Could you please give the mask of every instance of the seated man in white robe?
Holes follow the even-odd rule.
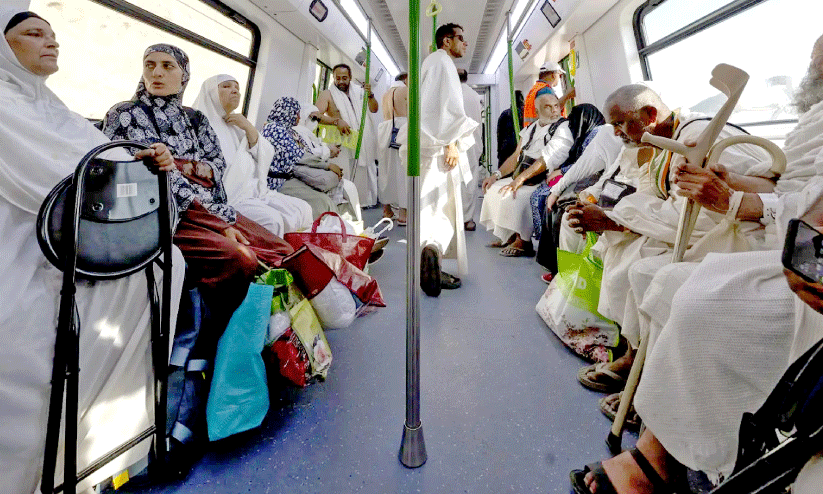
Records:
[[[280,238],[285,233],[307,229],[313,221],[311,206],[305,201],[267,188],[266,179],[274,151],[273,146],[265,139],[261,139],[260,133],[244,115],[235,112],[240,102],[239,84],[234,77],[227,75],[216,75],[204,81],[192,107],[203,112],[217,135],[227,166],[223,179],[229,205],[248,218],[259,224]]]
[[[774,221],[779,199],[787,194],[798,191],[823,170],[823,87],[823,36],[814,45],[811,56],[812,62],[795,98],[794,103],[800,114],[798,125],[787,135],[783,150],[787,160],[786,168],[775,184],[750,177],[734,176],[722,164],[708,170],[681,163],[675,172],[674,182],[685,196],[693,199],[705,208],[718,212],[727,210],[735,190],[741,194],[736,220],[762,223],[765,227],[765,241],[761,249],[779,249],[783,243],[774,232]],[[625,333],[648,336],[650,351],[668,319],[674,294],[697,267],[697,262],[669,264],[669,258],[663,257],[641,259],[630,267],[628,275],[629,287],[622,329]],[[606,367],[625,374],[630,360],[623,359]],[[609,379],[593,369],[589,371],[592,379]],[[619,401],[610,397],[610,408],[615,409]]]
[[[47,78],[58,70],[58,45],[49,23],[33,13],[16,14],[5,5],[0,6],[0,22],[6,36],[0,36],[0,137],[0,231],[4,239],[0,261],[4,302],[0,308],[0,484],[4,494],[33,494],[42,474],[55,344],[55,331],[62,273],[44,258],[35,235],[39,207],[53,187],[70,174],[89,150],[110,140],[79,114],[72,112],[45,84]],[[150,309],[145,275],[140,272],[117,280],[77,281],[76,312],[80,325],[77,467],[81,470],[152,425],[153,375],[150,351]],[[83,492],[147,456],[151,441],[143,441],[78,484],[78,492]],[[173,246],[172,267],[171,329],[173,338],[185,267],[180,251]],[[167,146],[158,143],[135,155],[152,160],[152,168],[168,171],[175,167]],[[63,477],[62,440],[58,452],[56,478],[58,485]],[[125,151],[121,150],[113,159],[132,159]]]
[[[368,81],[361,87],[353,83],[351,69],[347,64],[338,64],[333,68],[334,84],[319,94],[316,103],[319,110],[311,115],[321,124],[335,126],[341,135],[347,136],[353,132],[360,132],[363,99],[368,99],[368,112],[376,113],[379,106]],[[343,170],[343,176],[354,182],[363,207],[371,207],[377,205],[378,195],[375,132],[371,119],[366,115],[360,152],[355,168],[355,150],[342,145],[340,154],[331,161]]]
[[[626,146],[639,148],[638,163],[643,162],[637,191],[620,199],[611,210],[579,202],[569,209],[569,224],[579,232],[592,231],[603,234],[592,250],[600,256],[604,264],[598,312],[622,325],[626,316],[635,317],[636,303],[630,297],[628,273],[631,266],[642,259],[655,256],[671,256],[680,214],[686,200],[676,194],[675,173],[684,158],[669,151],[663,151],[639,142],[644,132],[685,142],[696,140],[709,121],[678,110],[670,110],[655,92],[643,85],[629,85],[616,90],[605,102],[609,120]],[[756,222],[738,222],[726,219],[725,215],[704,208],[700,211],[685,259],[689,261],[701,260],[708,252],[730,252],[751,250],[762,247],[764,236],[763,226]],[[728,147],[720,157],[727,172],[743,181],[755,181],[773,186],[770,158],[761,148],[747,144]],[[627,374],[634,356],[629,351],[626,357],[608,365],[608,371]],[[620,332],[635,348],[639,342],[639,333],[628,330]],[[742,132],[726,125],[717,139],[722,139]],[[600,375],[581,375],[581,382],[596,381]]]
[[[547,88],[536,97],[535,103],[538,113],[538,121],[521,130],[518,147],[501,168],[483,182],[484,195],[479,222],[500,239],[489,246],[503,248],[499,254],[507,257],[534,256],[534,250],[531,239],[534,227],[531,210],[530,198],[540,181],[553,174],[559,175],[559,168],[566,160],[574,142],[574,138],[566,120],[560,119],[560,106],[558,98]],[[501,178],[513,173],[514,178]]]
[[[462,26],[450,23],[439,27],[435,34],[437,50],[426,57],[421,66],[420,91],[421,98],[420,129],[420,236],[422,249],[421,258],[421,288],[428,296],[439,296],[442,288],[454,289],[461,285],[460,280],[442,271],[440,259],[457,259],[458,273],[462,276],[468,273],[468,265],[463,218],[461,183],[471,181],[471,174],[466,153],[474,141],[472,134],[478,123],[466,116],[462,101],[462,94],[454,60],[463,56],[468,45],[464,40]],[[400,154],[407,164],[407,142],[401,142]],[[404,138],[408,134],[402,131]]]
[[[398,210],[396,225],[405,226],[407,219],[407,172],[400,157],[398,135],[394,136],[394,145],[392,141],[392,132],[397,128],[397,135],[407,122],[408,108],[408,74],[400,73],[390,88],[384,95],[382,101],[384,121],[378,127],[377,135],[379,168],[380,198],[384,208],[383,217],[388,218],[394,218],[394,209]]]
[[[635,401],[636,408],[647,429],[638,442],[638,448],[653,470],[668,483],[677,483],[683,466],[706,473],[715,482],[728,476],[734,467],[738,446],[738,434],[743,413],[757,411],[789,365],[823,336],[818,316],[802,306],[792,290],[804,301],[820,306],[818,299],[823,295],[818,284],[801,283],[792,275],[787,286],[779,250],[727,254],[709,254],[675,295],[670,319],[648,356]],[[585,473],[585,482],[590,492],[596,493],[605,483],[611,483],[618,492],[652,492],[650,480],[654,475],[637,460],[636,454],[624,453],[602,463],[602,471],[595,466],[593,473]],[[781,196],[777,211],[778,238],[784,238],[788,219],[799,218],[823,232],[823,177],[815,177],[801,191]],[[583,472],[576,475],[583,481]]]
[[[468,231],[476,230],[475,215],[479,198],[478,193],[480,168],[479,159],[484,146],[483,139],[483,129],[482,124],[476,127],[474,133],[475,142],[467,152],[470,169],[472,173],[472,180],[463,186],[464,227]],[[468,117],[480,123],[482,119],[483,102],[482,97],[467,84],[468,74],[465,69],[458,69],[458,73],[462,91],[464,108]]]

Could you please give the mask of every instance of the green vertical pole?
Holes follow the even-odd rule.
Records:
[[[514,128],[517,136],[519,136],[520,130],[519,118],[516,100],[514,82],[514,75],[512,55],[512,49],[511,18],[511,10],[507,14],[507,52],[510,91],[511,107]]]
[[[360,126],[359,127],[358,139],[355,152],[355,163],[359,158],[365,125],[368,109],[368,103],[369,99],[365,92],[362,106]],[[366,84],[370,83],[370,57],[371,53],[370,49],[372,25],[370,17],[368,20],[368,32],[366,44],[366,56],[365,79]]]
[[[408,96],[409,111],[407,127],[408,131],[407,142],[408,205],[406,277],[406,413],[398,460],[407,468],[416,468],[426,463],[427,457],[420,414],[420,289],[419,285],[420,267],[420,153],[420,108],[419,97],[420,39],[419,26],[421,14],[419,0],[409,0],[409,51]]]

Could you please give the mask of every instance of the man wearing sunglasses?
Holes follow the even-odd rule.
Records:
[[[450,23],[438,28],[435,35],[437,49],[422,62],[419,92],[421,96],[420,107],[420,233],[422,250],[421,259],[421,288],[428,296],[439,296],[441,289],[455,289],[461,286],[460,279],[441,271],[441,258],[458,259],[458,275],[466,275],[468,267],[464,229],[461,183],[469,183],[472,174],[466,152],[474,143],[473,131],[480,124],[467,116],[463,104],[463,95],[454,60],[464,56],[467,46],[461,25]],[[402,143],[400,153],[407,160],[406,143]]]

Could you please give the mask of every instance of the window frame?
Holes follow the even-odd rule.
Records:
[[[241,14],[218,0],[198,0],[202,3],[214,9],[232,21],[251,31],[252,35],[252,45],[248,56],[238,53],[203,36],[183,27],[173,23],[151,12],[123,0],[89,0],[146,24],[186,40],[249,67],[249,77],[245,92],[243,104],[243,113],[247,115],[250,105],[250,100],[258,59],[261,40],[261,33],[257,25]]]
[[[668,0],[647,0],[635,10],[633,18],[633,28],[644,80],[652,80],[648,59],[650,55],[669,47],[715,25],[720,23],[729,18],[769,0],[733,0],[722,7],[702,17],[658,40],[651,44],[647,44],[646,33],[643,25],[644,17]]]

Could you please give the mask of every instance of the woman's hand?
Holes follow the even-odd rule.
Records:
[[[235,241],[243,245],[250,245],[250,243],[243,235],[240,231],[233,227],[229,227],[223,231],[223,235],[227,238]]]
[[[239,128],[245,132],[250,148],[257,144],[259,134],[254,126],[244,115],[237,113],[230,113],[223,117],[224,121],[229,125],[233,125]]]
[[[343,178],[343,173],[342,169],[338,166],[330,163],[329,166],[329,170],[332,171],[341,179]]]
[[[557,201],[559,197],[558,195],[552,192],[547,198],[546,203],[546,208],[547,210],[551,210],[553,208]]]
[[[138,159],[148,158],[152,158],[153,164],[159,169],[157,170],[166,172],[174,170],[176,167],[172,156],[166,145],[162,143],[155,143],[150,146],[150,149],[142,150],[137,152],[134,157]]]

